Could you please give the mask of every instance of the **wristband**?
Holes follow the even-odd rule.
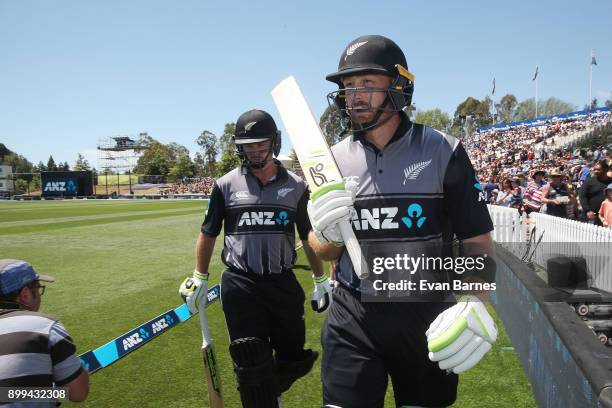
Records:
[[[194,269],[194,271],[193,276],[198,279],[205,281],[208,281],[209,275],[208,273],[204,274],[200,272],[196,269]]]
[[[312,277],[314,281],[314,282],[318,284],[323,283],[328,279],[326,275],[324,274],[318,277],[314,275]]]

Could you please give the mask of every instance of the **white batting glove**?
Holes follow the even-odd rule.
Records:
[[[330,307],[332,303],[332,292],[333,284],[331,280],[325,275],[318,277],[313,275],[314,289],[312,294],[311,303],[312,310],[318,313],[322,313]]]
[[[438,362],[440,369],[452,371],[457,374],[461,373],[475,366],[490,349],[497,338],[497,329],[493,320],[482,303],[475,296],[465,296],[455,305],[441,313],[430,326],[426,333],[429,352],[428,356],[431,361]]]
[[[354,210],[354,203],[356,191],[358,186],[357,177],[346,178],[342,181],[329,182],[324,184],[312,193],[310,201],[308,203],[308,213],[312,226],[314,234],[321,243],[331,243],[337,246],[343,246],[344,243],[338,227],[338,222],[351,221]]]
[[[185,279],[179,287],[179,293],[183,300],[187,305],[192,314],[196,314],[199,309],[200,303],[203,302],[202,306],[205,306],[207,292],[208,274],[203,274],[196,270],[194,270],[193,276]]]

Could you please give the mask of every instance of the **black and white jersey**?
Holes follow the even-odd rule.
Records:
[[[296,260],[295,243],[295,227],[301,239],[306,239],[311,226],[307,213],[307,204],[309,197],[307,186],[304,181],[277,162],[278,170],[276,178],[264,186],[254,175],[239,168],[233,170],[217,180],[212,191],[208,208],[201,231],[209,236],[216,237],[224,229],[224,247],[222,257],[223,261],[228,267],[242,271],[261,275],[282,273],[292,268]]]
[[[440,247],[443,242],[450,242],[455,237],[465,239],[491,231],[493,227],[481,188],[465,150],[459,140],[429,127],[411,123],[404,115],[400,126],[388,144],[380,151],[358,134],[347,137],[331,149],[343,177],[358,176],[359,182],[352,225],[370,268],[375,258],[403,255],[418,257],[429,247]],[[336,277],[342,284],[366,293],[373,293],[371,279],[360,281],[355,275],[348,253],[344,251],[336,267]]]

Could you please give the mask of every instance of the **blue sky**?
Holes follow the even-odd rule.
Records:
[[[73,165],[80,151],[96,166],[96,146],[100,138],[118,135],[136,136],[143,131],[164,143],[175,142],[185,145],[193,154],[198,148],[194,141],[204,129],[219,135],[225,123],[234,121],[242,112],[254,108],[266,109],[278,118],[269,90],[289,74],[296,77],[317,116],[327,107],[325,95],[335,88],[323,76],[335,70],[344,45],[362,34],[381,34],[390,37],[404,49],[410,70],[416,75],[414,102],[419,110],[438,107],[452,115],[457,105],[469,95],[480,99],[491,92],[492,77],[497,79],[496,99],[511,91],[520,101],[536,94],[532,76],[539,64],[539,98],[555,96],[582,107],[588,100],[588,77],[591,48],[595,49],[598,63],[593,74],[593,95],[602,103],[612,92],[612,2],[599,0],[569,1],[414,1],[358,0],[351,2],[325,1],[174,1],[142,0],[66,1],[0,0],[0,142],[34,162],[46,161],[49,155]],[[289,153],[290,141],[283,137],[283,153]]]

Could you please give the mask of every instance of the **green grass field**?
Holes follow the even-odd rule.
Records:
[[[56,276],[57,282],[48,286],[41,310],[59,317],[77,344],[79,353],[98,346],[166,310],[179,305],[178,285],[193,270],[195,242],[206,206],[204,201],[67,201],[41,202],[0,202],[0,258],[16,258],[30,261],[40,272]],[[191,319],[114,364],[92,376],[90,398],[81,406],[104,407],[207,407],[207,394],[200,354],[201,337],[197,319]],[[461,376],[457,407],[535,407],[530,386],[501,323],[497,320],[501,333],[493,349],[478,366]],[[217,355],[224,387],[226,408],[241,407],[233,376],[224,317],[218,303],[208,309],[209,324],[217,347]],[[320,367],[317,363],[313,372],[296,383],[284,396],[284,408],[302,407],[307,408],[321,407]],[[325,316],[311,312],[308,302],[312,284],[304,255],[300,254],[296,273],[306,292],[307,347],[320,350],[320,329]],[[220,258],[222,242],[219,238],[213,258],[211,284],[217,283],[223,268]],[[389,389],[386,407],[394,406],[392,393]]]

